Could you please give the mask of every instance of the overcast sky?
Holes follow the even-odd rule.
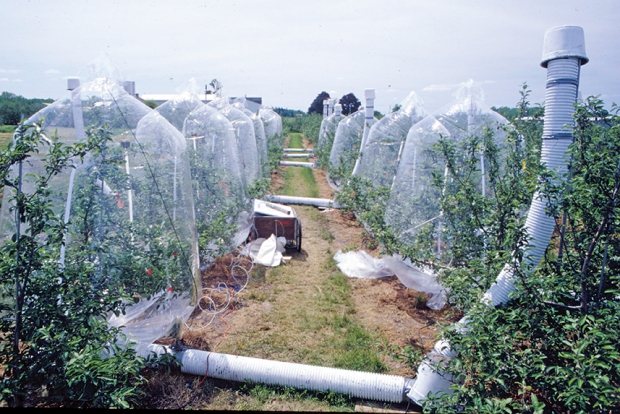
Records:
[[[0,34],[0,91],[7,91],[29,98],[62,98],[66,92],[66,78],[78,75],[90,63],[104,53],[122,70],[125,80],[135,81],[137,94],[173,93],[191,78],[204,86],[217,77],[228,96],[261,96],[266,106],[306,110],[320,91],[327,91],[335,99],[352,92],[362,101],[366,87],[376,89],[375,108],[384,113],[414,90],[422,100],[431,112],[451,101],[455,86],[469,79],[483,83],[487,105],[514,106],[518,100],[520,85],[526,81],[532,90],[531,103],[543,103],[546,71],[540,67],[545,30],[562,25],[576,25],[584,28],[587,54],[591,61],[581,69],[581,96],[600,95],[607,105],[620,101],[620,1],[574,0],[467,0],[310,0],[178,0],[128,0],[120,1],[98,0],[0,0],[2,27]]]

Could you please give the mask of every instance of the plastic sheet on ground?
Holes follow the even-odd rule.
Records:
[[[399,255],[391,256],[386,256],[382,258],[374,258],[364,251],[352,251],[344,253],[339,250],[334,256],[334,260],[336,261],[339,268],[346,276],[357,278],[369,278],[371,279],[392,276],[397,276],[401,283],[407,287],[417,291],[426,293],[430,298],[426,306],[434,310],[441,310],[446,303],[445,291],[437,281],[436,276],[429,271],[426,271],[415,266],[408,260],[403,260]]]
[[[286,238],[282,237],[277,237],[273,234],[267,239],[263,238],[259,238],[249,243],[242,249],[241,254],[246,255],[253,259],[253,263],[271,267],[275,267],[281,264],[283,259],[283,253],[285,252]]]

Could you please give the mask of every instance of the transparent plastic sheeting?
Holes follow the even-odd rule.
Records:
[[[259,161],[258,150],[255,135],[253,121],[242,111],[234,107],[228,102],[228,98],[220,97],[208,103],[208,105],[217,109],[230,121],[233,126],[239,157],[238,159],[240,163],[241,171],[244,176],[247,187],[253,185],[254,181],[262,177],[262,171]]]
[[[428,113],[423,107],[416,94],[412,91],[403,101],[399,110],[387,115],[372,125],[365,144],[361,151],[359,162],[359,167],[356,171],[356,175],[369,179],[374,187],[384,186],[391,187],[396,174],[403,146],[410,128],[416,123],[422,120]]]
[[[185,92],[180,94],[160,105],[155,110],[158,112],[172,124],[177,130],[182,131],[185,120],[192,111],[205,105],[197,95],[189,92]]]
[[[112,138],[98,151],[89,152],[82,163],[75,159],[75,168],[66,168],[49,183],[54,212],[69,223],[66,245],[57,252],[61,264],[71,275],[71,269],[90,262],[93,270],[92,279],[101,294],[117,292],[121,289],[132,294],[138,303],[128,307],[124,332],[141,346],[147,345],[171,329],[176,322],[185,319],[194,308],[200,279],[189,160],[185,139],[169,122],[125,91],[119,82],[106,78],[96,78],[73,91],[70,98],[58,100],[26,120],[29,125],[42,119],[42,131],[49,138],[57,132],[60,142],[72,144],[84,139],[90,129],[104,128]],[[47,149],[43,147],[23,164],[23,192],[33,192],[35,179],[43,172]],[[3,238],[11,237],[15,230],[14,216],[9,211],[9,198],[15,196],[6,188],[0,220]],[[10,174],[17,174],[17,167]]]
[[[398,239],[404,243],[413,243],[419,233],[431,231],[438,235],[440,223],[438,219],[441,215],[439,200],[443,190],[433,185],[433,175],[445,176],[447,173],[445,161],[436,146],[441,137],[449,139],[462,151],[469,138],[473,137],[482,138],[486,131],[492,132],[495,145],[501,150],[506,137],[505,126],[509,124],[506,119],[486,106],[480,85],[468,80],[455,93],[456,99],[450,104],[411,127],[407,136],[385,214],[385,222],[391,226]],[[485,176],[481,173],[484,169],[484,148],[481,144],[478,154],[479,166],[476,172],[480,192],[485,185]],[[447,185],[457,185],[457,180],[446,180]],[[487,187],[485,196],[491,195]]]
[[[446,303],[446,297],[445,292],[441,285],[436,281],[436,276],[429,271],[421,269],[415,266],[408,260],[403,260],[399,255],[391,256],[385,256],[382,258],[374,258],[364,251],[352,251],[344,253],[339,250],[334,256],[334,260],[336,261],[339,268],[346,276],[356,278],[367,278],[372,279],[392,276],[396,275],[403,285],[414,290],[426,293],[430,298],[426,306],[434,310],[439,310],[443,308]]]
[[[268,146],[269,147],[275,146],[279,147],[283,147],[282,124],[282,120],[280,116],[272,109],[267,107],[261,107],[258,112],[259,117],[263,120]]]
[[[359,151],[363,135],[365,116],[364,109],[360,107],[359,110],[341,120],[337,126],[329,159],[329,165],[327,169],[327,180],[330,186],[336,190],[340,189],[342,179],[350,175],[353,170],[356,161],[359,155]]]
[[[227,235],[221,234],[216,236],[225,239],[224,244],[233,249],[243,243],[249,234],[252,205],[247,189],[246,182],[239,161],[239,150],[232,123],[219,111],[205,104],[194,111],[186,118],[182,135],[187,139],[192,170],[193,193],[199,236],[217,221],[222,219],[229,225],[235,225],[236,229],[233,234]],[[214,258],[212,254],[216,247],[210,246],[215,240],[201,240],[201,262],[211,262]]]
[[[184,92],[157,107],[155,111],[159,112],[183,133],[189,146],[194,200],[199,239],[200,257],[203,267],[214,260],[213,252],[217,251],[217,239],[221,239],[231,251],[244,241],[249,231],[250,201],[246,191],[241,167],[237,162],[240,158],[235,144],[236,140],[232,123],[222,114],[213,108],[207,107],[195,93]],[[216,238],[200,237],[223,214],[231,214],[225,218],[227,224],[236,224],[233,234],[218,234]],[[227,171],[234,178],[220,184],[220,173],[209,176],[208,171],[212,169],[219,171]],[[212,140],[212,145],[206,148],[203,139]],[[184,129],[189,118],[188,128]],[[210,151],[220,152],[214,155]],[[224,191],[218,191],[220,185]]]
[[[314,149],[315,154],[318,158],[321,168],[327,168],[328,165],[322,165],[328,163],[336,132],[336,130],[340,121],[346,117],[340,113],[336,112],[322,120],[319,132],[319,135],[317,143]]]
[[[268,157],[268,145],[263,120],[256,114],[245,107],[243,101],[238,101],[233,104],[234,107],[240,110],[251,119],[253,123],[256,143],[259,163],[263,179],[264,178],[270,178],[270,169]]]

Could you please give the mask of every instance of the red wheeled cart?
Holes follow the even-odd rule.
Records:
[[[278,237],[284,237],[287,241],[285,248],[294,248],[299,252],[301,251],[302,239],[302,227],[300,219],[297,216],[295,211],[292,207],[260,200],[254,200],[254,212],[252,218],[252,226],[251,235],[252,239],[263,238],[268,239],[272,234]]]

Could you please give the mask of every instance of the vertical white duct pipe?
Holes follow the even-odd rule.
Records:
[[[342,105],[339,103],[338,103],[334,105],[334,110],[336,115],[338,116],[342,116]]]
[[[328,114],[328,105],[329,107],[328,100],[326,99],[324,100],[323,101],[323,119],[327,118]]]
[[[334,99],[328,99],[328,111],[327,116],[331,116],[334,111]]]
[[[360,151],[362,151],[367,141],[370,129],[375,122],[374,111],[375,89],[365,89],[365,120],[362,141]]]
[[[356,175],[359,167],[361,157],[366,144],[370,129],[375,122],[374,113],[374,109],[375,89],[365,89],[365,117],[363,133],[359,151],[359,155],[355,163],[353,170],[352,175]]]
[[[560,26],[545,31],[543,54],[541,66],[547,69],[543,142],[541,153],[541,162],[546,164],[547,168],[556,172],[561,179],[567,172],[568,148],[572,141],[573,106],[578,95],[580,66],[590,61],[586,56],[583,28],[576,26]],[[422,404],[429,392],[450,392],[451,379],[438,368],[438,363],[443,363],[456,355],[447,341],[439,341],[420,366],[415,383],[407,396],[418,404]],[[557,219],[546,214],[545,207],[547,199],[537,192],[533,198],[526,221],[525,227],[531,238],[524,261],[534,267],[538,265],[548,245]],[[507,302],[510,294],[514,289],[513,263],[508,263],[502,270],[494,283],[484,295],[483,302],[490,306],[496,306]],[[467,316],[456,324],[464,334],[467,330]]]
[[[69,78],[67,81],[67,88],[71,93],[71,102],[74,128],[75,138],[75,142],[81,142],[85,137],[85,131],[84,127],[82,103],[79,88],[80,84],[80,80],[76,78]],[[63,220],[65,225],[68,223],[70,216],[75,175],[76,175],[76,170],[75,168],[70,172],[70,177],[64,216]],[[61,247],[59,262],[62,268],[64,267],[66,256],[66,243],[63,243]]]

